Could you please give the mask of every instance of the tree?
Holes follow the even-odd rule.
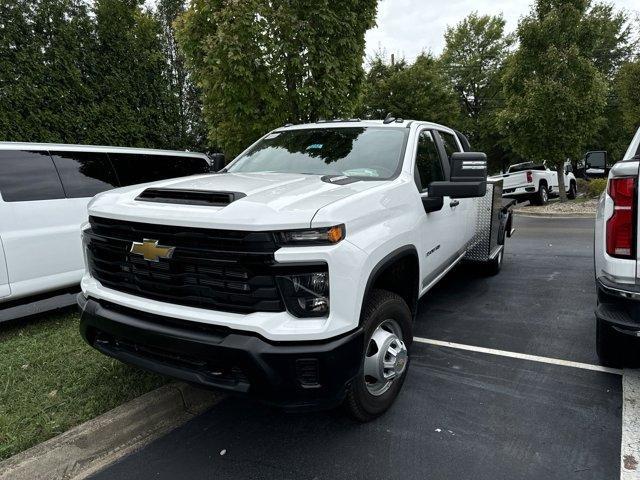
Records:
[[[455,125],[457,118],[457,109],[456,96],[443,74],[438,62],[432,55],[423,53],[409,66],[403,59],[394,64],[388,64],[381,55],[377,55],[371,62],[371,67],[366,77],[361,104],[359,108],[359,114],[364,117],[380,119],[385,117],[387,113],[407,119],[427,120],[448,125]]]
[[[41,0],[34,2],[3,0],[0,5],[0,93],[0,136],[3,140],[26,141],[78,142],[89,123],[87,112],[92,100],[92,93],[86,82],[91,69],[92,35],[92,24],[86,4],[80,0]]]
[[[614,87],[608,90],[607,103],[604,115],[606,119],[599,130],[590,140],[586,146],[586,150],[607,150],[614,161],[621,159],[628,145],[629,139],[629,132],[623,127],[623,120],[624,112],[621,108],[621,100],[619,96],[619,89],[615,87],[621,66],[630,61],[638,43],[632,39],[633,33],[628,13],[621,11],[616,11],[612,4],[595,4],[585,16],[585,21],[577,39],[581,49],[594,63],[596,67]]]
[[[503,79],[506,104],[500,118],[503,131],[508,137],[513,148],[524,157],[537,161],[547,160],[556,167],[558,174],[560,200],[566,201],[563,172],[565,159],[580,155],[589,139],[596,133],[602,122],[607,92],[607,84],[604,76],[581,50],[576,40],[584,25],[589,0],[536,0],[531,13],[521,20],[517,32],[520,47],[508,61]]]
[[[616,79],[615,86],[620,102],[620,106],[623,130],[625,138],[624,142],[628,145],[630,138],[640,126],[640,90],[638,87],[640,84],[640,60],[628,63],[622,66]]]
[[[587,12],[580,26],[577,36],[577,42],[584,54],[591,59],[598,70],[611,80],[622,65],[631,59],[637,46],[637,41],[632,41],[633,31],[630,21],[629,14],[623,11],[616,11],[613,5],[608,3],[597,3]]]
[[[29,92],[35,81],[33,77],[26,74],[30,67],[34,67],[37,63],[37,50],[31,42],[33,35],[29,20],[32,10],[29,0],[0,0],[0,66],[0,140],[22,140],[32,133],[27,119],[30,109],[30,99]]]
[[[458,96],[460,116],[459,128],[467,134],[474,148],[487,153],[492,167],[503,166],[508,155],[506,143],[497,128],[497,118],[503,102],[501,78],[503,67],[513,41],[512,35],[505,35],[505,20],[500,16],[479,15],[473,12],[454,27],[448,27],[445,36],[446,45],[441,58],[442,65]]]
[[[185,0],[159,0],[157,4],[156,17],[162,29],[164,54],[167,64],[167,72],[172,104],[172,126],[176,140],[174,148],[183,149],[196,149],[207,150],[206,128],[202,114],[202,106],[200,100],[200,93],[192,79],[192,75],[187,66],[185,57],[177,42],[174,25],[177,19],[185,10]]]
[[[172,117],[176,112],[172,101],[166,61],[161,38],[162,33],[160,25],[150,12],[141,10],[142,0],[97,0],[95,6],[96,50],[97,60],[94,72],[93,83],[96,99],[92,111],[93,115],[92,128],[87,133],[88,142],[144,147],[172,148],[180,142],[172,126]]]
[[[389,104],[391,87],[390,82],[392,77],[398,73],[408,68],[407,63],[403,57],[397,61],[389,62],[382,50],[375,53],[373,57],[368,60],[368,72],[366,73],[356,111],[357,117],[372,119],[383,119],[389,112],[399,116],[403,114],[394,112]]]
[[[340,2],[303,0],[276,2],[269,0],[226,1],[218,0],[194,0],[178,24],[178,38],[194,71],[197,82],[203,93],[203,107],[211,142],[221,145],[228,155],[236,154],[266,131],[289,122],[297,123],[351,115],[354,110],[363,76],[362,60],[365,44],[364,33],[375,24],[377,0],[348,0]]]

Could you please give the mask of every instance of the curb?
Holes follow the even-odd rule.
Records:
[[[533,212],[529,212],[525,210],[514,210],[514,213],[519,216],[526,217],[549,218],[562,218],[566,219],[577,218],[587,218],[596,220],[596,213],[557,213],[549,213]]]
[[[0,480],[83,479],[112,463],[123,456],[142,447],[208,409],[223,399],[224,395],[181,383],[167,385],[148,393],[53,438],[0,462]]]

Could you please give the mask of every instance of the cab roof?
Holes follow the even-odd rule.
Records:
[[[321,120],[314,123],[300,124],[293,125],[291,124],[273,130],[278,132],[292,130],[316,129],[327,128],[370,127],[395,128],[414,128],[423,127],[444,130],[454,132],[452,128],[439,124],[431,122],[401,119],[386,123],[382,120],[341,119],[336,120]]]

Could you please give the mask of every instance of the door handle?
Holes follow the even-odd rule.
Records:
[[[453,208],[459,205],[461,203],[457,200],[454,200],[450,202],[450,207]]]

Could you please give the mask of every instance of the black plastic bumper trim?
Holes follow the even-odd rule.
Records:
[[[640,301],[638,301],[637,288],[635,285],[624,285],[616,284],[604,278],[598,278],[596,283],[598,292],[598,304],[595,313],[597,319],[620,333],[636,337],[640,334]]]
[[[298,409],[332,408],[342,402],[347,386],[359,372],[364,344],[362,329],[358,329],[340,337],[321,342],[270,342],[256,335],[224,328],[208,331],[184,326],[190,322],[175,323],[175,319],[135,311],[92,299],[80,294],[77,301],[82,311],[80,326],[81,334],[88,344],[107,355],[138,367],[204,386],[253,396],[275,405]],[[317,383],[310,389],[308,377],[300,378],[300,360],[314,360],[317,365]]]

